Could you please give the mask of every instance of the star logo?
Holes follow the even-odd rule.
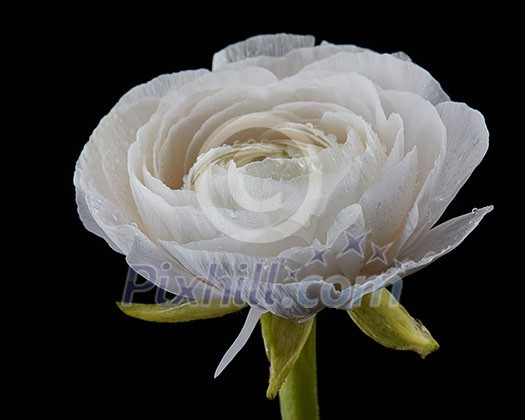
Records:
[[[297,272],[300,270],[293,270],[287,267],[286,268],[286,269],[288,273],[287,280],[291,280],[294,281],[296,280]]]
[[[363,249],[364,241],[367,235],[368,234],[364,233],[356,237],[349,233],[345,231],[346,239],[347,243],[343,250],[337,255],[340,256],[350,253],[348,252],[353,252],[358,255],[364,258],[364,251]]]
[[[314,247],[312,251],[313,251],[313,254],[310,260],[309,259],[309,263],[314,263],[312,262],[318,261],[322,264],[326,266],[325,255],[323,254],[325,254],[327,250],[325,249],[318,250]]]
[[[367,260],[368,263],[372,262],[376,260],[379,260],[385,264],[387,264],[387,259],[385,255],[387,251],[390,247],[391,243],[388,244],[382,247],[381,247],[374,243],[372,243],[372,255],[368,261]]]

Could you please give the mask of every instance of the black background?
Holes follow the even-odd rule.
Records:
[[[447,212],[449,218],[492,203],[497,207],[457,250],[405,280],[402,302],[413,315],[423,321],[442,347],[424,361],[414,354],[384,349],[361,333],[345,313],[327,309],[318,316],[318,360],[321,413],[323,419],[352,418],[359,411],[371,416],[385,412],[406,416],[472,414],[491,409],[505,410],[503,375],[513,374],[503,363],[512,349],[512,339],[500,329],[506,317],[498,282],[504,280],[505,243],[501,231],[509,216],[503,211],[504,191],[497,187],[502,171],[509,175],[501,157],[510,140],[504,130],[508,123],[504,116],[505,90],[510,75],[501,66],[506,33],[495,34],[494,22],[503,22],[496,13],[461,14],[457,9],[403,12],[380,9],[346,11],[332,4],[320,4],[296,14],[262,4],[245,4],[240,10],[211,10],[203,5],[194,10],[167,9],[127,10],[110,14],[104,9],[71,11],[42,28],[38,49],[48,51],[41,61],[44,95],[58,105],[42,110],[55,128],[52,142],[53,169],[59,175],[53,188],[57,196],[53,208],[59,218],[47,224],[62,239],[63,248],[52,247],[53,258],[64,261],[46,284],[50,295],[42,300],[53,320],[45,324],[37,319],[26,325],[29,331],[47,329],[46,338],[37,342],[45,369],[35,389],[52,388],[53,397],[46,400],[46,406],[59,411],[74,407],[86,415],[131,414],[149,409],[149,417],[190,418],[278,418],[278,402],[265,400],[268,366],[258,330],[227,370],[215,381],[212,372],[242,326],[246,311],[215,320],[173,325],[147,323],[124,316],[113,303],[121,298],[127,267],[123,256],[112,251],[102,240],[85,231],[76,214],[72,181],[75,160],[98,122],[127,90],[162,73],[210,66],[212,54],[227,45],[256,34],[282,32],[309,34],[336,43],[352,43],[382,52],[404,51],[438,79],[453,100],[465,102],[485,115],[491,135],[491,147],[486,157]],[[31,380],[26,381],[22,393],[33,387]]]

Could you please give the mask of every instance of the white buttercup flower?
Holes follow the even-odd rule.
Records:
[[[420,269],[457,247],[491,209],[486,207],[434,226],[488,149],[488,132],[482,115],[463,103],[452,102],[431,75],[402,54],[381,54],[353,46],[324,43],[316,47],[311,36],[273,35],[255,37],[228,47],[214,55],[213,70],[187,71],[161,76],[128,92],[100,123],[81,154],[75,173],[78,209],[86,228],[105,239],[115,250],[126,255],[127,263],[138,271],[150,266],[149,280],[172,293],[194,300],[219,300],[232,295],[252,308],[243,332],[226,358],[226,363],[244,343],[264,311],[285,318],[308,319],[327,306],[350,310],[359,298]]]

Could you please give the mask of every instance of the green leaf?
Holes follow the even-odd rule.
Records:
[[[267,355],[270,362],[270,375],[269,386],[267,390],[267,398],[274,399],[281,388],[286,378],[296,363],[310,335],[314,322],[314,318],[302,323],[300,323],[293,319],[287,319],[279,317],[269,313],[265,313],[261,318],[262,331]]]
[[[170,323],[175,323],[220,317],[224,315],[239,311],[245,307],[245,305],[225,304],[220,300],[213,300],[204,304],[201,302],[187,302],[177,306],[160,305],[152,304],[131,304],[119,302],[116,303],[119,309],[127,315],[136,318],[147,321]]]
[[[364,333],[380,344],[386,347],[399,350],[410,350],[416,352],[423,358],[438,349],[439,345],[420,321],[412,317],[406,310],[390,293],[387,289],[383,288],[370,294],[363,296],[358,305],[348,312],[351,318]]]

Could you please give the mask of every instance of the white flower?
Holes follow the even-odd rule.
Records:
[[[458,246],[492,208],[487,207],[434,226],[488,149],[488,132],[481,114],[462,103],[452,102],[432,76],[402,53],[380,54],[354,46],[323,43],[315,48],[312,36],[272,35],[255,37],[228,47],[214,55],[212,71],[200,70],[163,75],[128,92],[100,123],[79,158],[74,179],[80,216],[87,229],[104,238],[114,249],[126,255],[129,265],[137,270],[150,266],[149,279],[170,292],[196,299],[220,299],[230,292],[253,307],[236,349],[244,342],[265,310],[285,318],[307,318],[327,306],[348,309],[359,298],[425,266]]]

